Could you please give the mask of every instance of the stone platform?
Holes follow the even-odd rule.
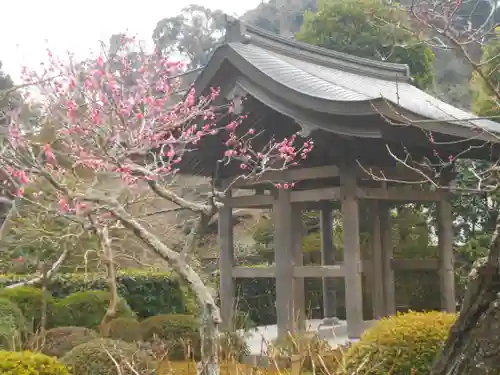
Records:
[[[320,338],[328,341],[333,347],[345,344],[350,341],[347,336],[347,325],[345,321],[338,320],[334,322],[330,320],[315,319],[306,321],[306,330],[309,332],[316,332]],[[249,332],[240,332],[246,336],[246,341],[250,349],[251,355],[261,355],[267,353],[267,344],[274,342],[277,337],[277,325],[269,325],[267,326],[260,326]]]
[[[261,367],[268,367],[267,345],[274,342],[277,337],[277,325],[258,326],[255,330],[247,332],[240,332],[245,338],[250,350],[250,355],[246,356],[245,363]],[[332,347],[336,347],[340,345],[344,345],[354,340],[348,338],[347,331],[347,323],[344,321],[333,318],[334,319],[314,319],[306,321],[306,331],[309,332],[317,333],[318,337],[329,342]],[[365,321],[366,328],[372,325],[374,321]]]

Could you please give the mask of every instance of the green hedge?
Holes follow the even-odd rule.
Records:
[[[265,325],[276,324],[276,310],[275,305],[276,295],[275,280],[268,278],[261,278],[253,279],[245,278],[245,279],[235,279],[236,301],[237,310],[247,313],[249,319],[257,325]],[[307,316],[314,317],[318,317],[321,312],[322,299],[321,288],[321,279],[305,279],[305,289]]]
[[[77,326],[92,329],[98,328],[105,315],[111,299],[111,293],[100,290],[90,290],[77,292],[55,303],[52,315],[49,320],[51,328],[66,326]],[[126,317],[135,318],[136,314],[124,300],[120,298],[116,306],[116,317]]]
[[[276,312],[275,305],[276,291],[274,279],[265,278],[250,279],[246,278],[235,280],[237,310],[248,313],[248,318],[258,325],[276,324]],[[416,311],[426,311],[440,308],[440,301],[437,272],[421,271],[423,272],[396,272],[396,304],[403,311],[409,309]],[[304,282],[305,292],[305,305],[307,317],[315,319],[322,318],[323,303],[322,296],[322,278],[306,278]],[[337,315],[340,319],[345,319],[345,284],[343,279],[336,279]],[[364,278],[363,283],[363,313],[365,319],[372,319],[372,306],[370,292],[370,287]]]
[[[179,281],[169,273],[162,272],[134,271],[119,272],[117,280],[119,293],[125,300],[139,318],[145,318],[156,315],[174,313],[191,313],[195,307],[194,300],[184,287],[180,285]],[[55,298],[61,299],[79,291],[98,290],[107,290],[107,280],[104,274],[93,275],[75,274],[57,274],[51,280],[48,289]],[[31,276],[17,275],[1,275],[0,280],[0,288],[10,285],[17,282],[27,280]]]
[[[178,313],[189,313],[195,310],[194,298],[171,274],[163,272],[131,271],[122,271],[118,277],[119,293],[137,315],[141,319],[156,315]],[[249,319],[256,325],[276,324],[275,295],[275,283],[273,279],[257,278],[259,279],[236,279],[236,287],[237,309],[247,314]],[[439,293],[435,293],[438,280],[435,272],[410,273],[396,272],[397,290],[397,303],[417,311],[428,310],[439,308]],[[107,281],[105,275],[95,275],[87,277],[81,274],[58,274],[52,279],[49,289],[54,297],[61,299],[76,292],[91,290],[107,290]],[[307,316],[313,318],[322,318],[322,291],[320,278],[305,279],[305,289]],[[337,279],[337,294],[338,318],[345,318],[344,305],[345,296],[343,279]],[[0,277],[0,287],[24,280],[27,276],[9,275]],[[371,302],[369,296],[365,296],[364,307],[365,319],[371,319]],[[367,293],[369,288],[363,287]]]

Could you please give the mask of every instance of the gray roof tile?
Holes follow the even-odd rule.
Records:
[[[323,66],[265,49],[257,45],[237,43],[230,43],[231,48],[247,61],[272,79],[287,87],[307,95],[327,100],[345,102],[368,101],[376,99],[384,99],[413,113],[429,119],[441,121],[451,121],[465,126],[478,127],[489,131],[500,132],[500,124],[489,120],[472,120],[459,122],[455,120],[467,120],[478,116],[459,109],[440,100],[415,87],[410,82],[378,78],[351,72],[347,72],[338,68]]]
[[[479,128],[488,132],[500,133],[500,124],[486,119],[470,120],[477,116],[452,106],[418,89],[411,84],[407,65],[380,62],[364,59],[324,49],[274,35],[252,26],[244,25],[237,21],[229,27],[227,44],[215,52],[213,60],[220,58],[220,63],[229,49],[248,65],[256,69],[266,77],[263,81],[272,81],[283,87],[310,99],[319,99],[325,102],[332,102],[332,109],[337,102],[339,108],[364,104],[366,108],[370,108],[370,104],[377,100],[383,100],[418,117],[446,124],[452,128],[460,127]],[[371,111],[376,112],[374,107]]]

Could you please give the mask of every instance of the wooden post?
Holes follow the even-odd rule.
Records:
[[[304,233],[304,225],[302,221],[302,211],[299,205],[292,205],[292,223],[293,249],[294,265],[299,266],[303,266],[303,249],[302,244]],[[294,290],[294,322],[296,323],[295,328],[299,331],[304,331],[306,327],[305,321],[306,317],[305,295],[304,282],[304,278],[294,278],[294,282],[293,286]]]
[[[453,236],[453,226],[452,209],[449,200],[443,200],[438,203],[439,237],[439,258],[440,260],[439,269],[441,296],[441,307],[443,311],[456,313],[455,285],[454,276]]]
[[[278,340],[285,339],[288,335],[288,333],[293,331],[294,315],[294,287],[293,267],[292,218],[293,213],[290,198],[290,190],[279,189],[277,198],[273,204],[273,219],[275,231],[274,245],[275,261],[276,295],[277,328],[278,332]]]
[[[325,204],[320,211],[320,221],[321,243],[321,251],[322,265],[335,265],[335,247],[333,239],[332,214],[332,209],[329,204]],[[323,318],[336,317],[337,315],[337,308],[334,278],[323,277],[322,280],[323,306]]]
[[[345,288],[346,302],[347,333],[349,338],[359,338],[363,331],[363,306],[362,285],[361,258],[359,228],[359,207],[358,202],[355,196],[356,188],[356,176],[353,168],[342,168],[341,173],[342,201],[341,200],[343,221],[344,241]]]
[[[371,243],[372,257],[371,261],[372,269],[372,279],[371,281],[373,290],[372,291],[372,302],[374,317],[375,319],[379,319],[385,315],[384,285],[383,280],[384,276],[383,267],[383,259],[382,248],[381,231],[379,207],[379,201],[373,201],[370,208],[371,213],[370,217],[371,221]]]
[[[221,330],[228,331],[232,330],[233,311],[235,307],[234,300],[234,281],[232,275],[232,271],[234,263],[234,247],[232,213],[232,208],[226,205],[219,209],[218,230],[218,237],[220,249],[219,265],[220,279],[219,293],[220,295],[221,320],[222,318]],[[226,193],[230,196],[231,192],[229,191]]]
[[[395,288],[395,284],[394,271],[392,266],[393,254],[392,229],[390,207],[388,204],[379,202],[379,214],[381,238],[381,244],[383,272],[383,284],[385,309],[385,316],[396,315]]]

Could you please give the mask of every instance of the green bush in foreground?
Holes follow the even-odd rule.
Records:
[[[61,361],[69,367],[73,369],[75,375],[153,375],[156,370],[156,364],[152,357],[144,350],[139,349],[137,345],[117,340],[99,338],[80,345],[74,348],[63,357]]]
[[[15,303],[8,299],[4,298],[0,298],[0,349],[15,350],[22,346],[23,340],[28,332],[27,323],[19,307]]]
[[[66,367],[56,359],[43,354],[30,352],[26,351],[22,352],[14,352],[0,351],[0,374],[5,375],[70,375],[70,373]]]
[[[183,360],[189,357],[199,358],[200,350],[200,344],[199,329],[200,325],[198,319],[194,316],[182,314],[167,314],[151,317],[141,322],[141,330],[143,339],[147,341],[153,341],[160,340],[166,342],[169,346],[168,357],[172,360]]]
[[[456,314],[445,313],[435,311],[423,313],[413,312],[401,314],[378,321],[375,325],[363,334],[360,340],[354,344],[347,352],[345,357],[347,374],[368,375],[409,374],[428,375],[435,359],[448,335],[449,330],[456,318]]]
[[[141,327],[140,323],[135,319],[131,318],[124,317],[120,318],[117,318],[108,323],[104,329],[107,337],[114,339],[117,339],[129,342],[141,341],[142,338]]]
[[[53,313],[50,322],[52,327],[71,326],[76,326],[90,328],[92,329],[98,327],[104,316],[108,307],[110,299],[110,293],[103,291],[86,291],[75,293],[61,300],[54,304]],[[120,299],[117,308],[117,317],[135,317],[135,314],[124,300]]]
[[[44,295],[42,290],[38,288],[26,286],[21,286],[14,288],[8,288],[0,289],[0,298],[6,298],[14,302],[21,310],[28,323],[31,327],[33,332],[38,329],[41,321],[41,317]],[[46,297],[48,314],[50,312],[51,306],[55,302],[51,294],[47,293]]]
[[[39,335],[34,337],[30,342],[31,349],[39,351],[50,356],[61,357],[75,347],[99,337],[98,333],[96,331],[83,327],[77,327],[69,326],[67,327],[60,327],[47,330],[43,336]]]

